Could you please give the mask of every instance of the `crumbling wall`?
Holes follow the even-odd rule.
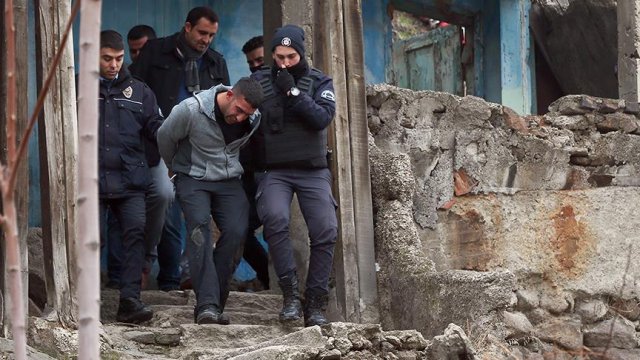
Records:
[[[613,348],[634,349],[637,345],[635,328],[631,322],[640,319],[638,276],[640,272],[640,236],[635,233],[640,224],[635,208],[640,202],[640,133],[637,103],[581,96],[567,96],[554,102],[545,116],[519,116],[511,109],[470,96],[462,98],[449,94],[427,91],[414,91],[377,84],[367,89],[372,182],[373,192],[382,319],[384,328],[417,328],[428,336],[441,332],[448,322],[483,328],[513,342],[531,344],[530,338],[542,340],[537,346],[553,344],[562,349],[605,348],[607,338],[601,330],[615,322]]]

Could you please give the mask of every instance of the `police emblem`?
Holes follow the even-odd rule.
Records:
[[[326,90],[321,93],[321,97],[325,99],[330,101],[335,102],[335,96],[333,92],[329,90]]]
[[[281,40],[281,44],[284,46],[290,46],[291,44],[291,39],[289,37],[285,37]]]
[[[128,99],[131,98],[132,94],[133,94],[133,90],[131,86],[129,86],[122,91],[122,92],[124,96]]]

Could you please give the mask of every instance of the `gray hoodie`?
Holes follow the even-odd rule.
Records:
[[[216,181],[240,177],[243,172],[239,159],[239,149],[246,144],[259,125],[261,116],[258,110],[249,117],[251,128],[250,133],[226,145],[222,131],[215,118],[215,97],[218,92],[232,89],[223,85],[218,85],[184,100],[174,107],[171,112],[157,132],[158,148],[161,156],[169,168],[175,173],[185,174],[197,180]]]

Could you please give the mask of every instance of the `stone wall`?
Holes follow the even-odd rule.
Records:
[[[550,345],[565,350],[606,347],[610,337],[602,330],[613,328],[610,348],[635,349],[638,344],[635,331],[640,313],[638,304],[640,265],[639,218],[635,207],[640,201],[640,109],[637,103],[581,96],[567,96],[554,102],[545,116],[519,116],[511,109],[470,96],[462,98],[444,93],[401,89],[386,85],[375,85],[367,89],[372,181],[382,319],[384,328],[418,328],[426,337],[442,332],[449,321],[488,331],[516,345],[536,343],[534,351],[550,351]],[[636,356],[640,350],[625,350]]]

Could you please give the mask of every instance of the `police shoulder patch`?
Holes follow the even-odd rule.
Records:
[[[321,98],[323,98],[330,101],[335,102],[335,96],[332,90],[326,90],[321,93]]]

